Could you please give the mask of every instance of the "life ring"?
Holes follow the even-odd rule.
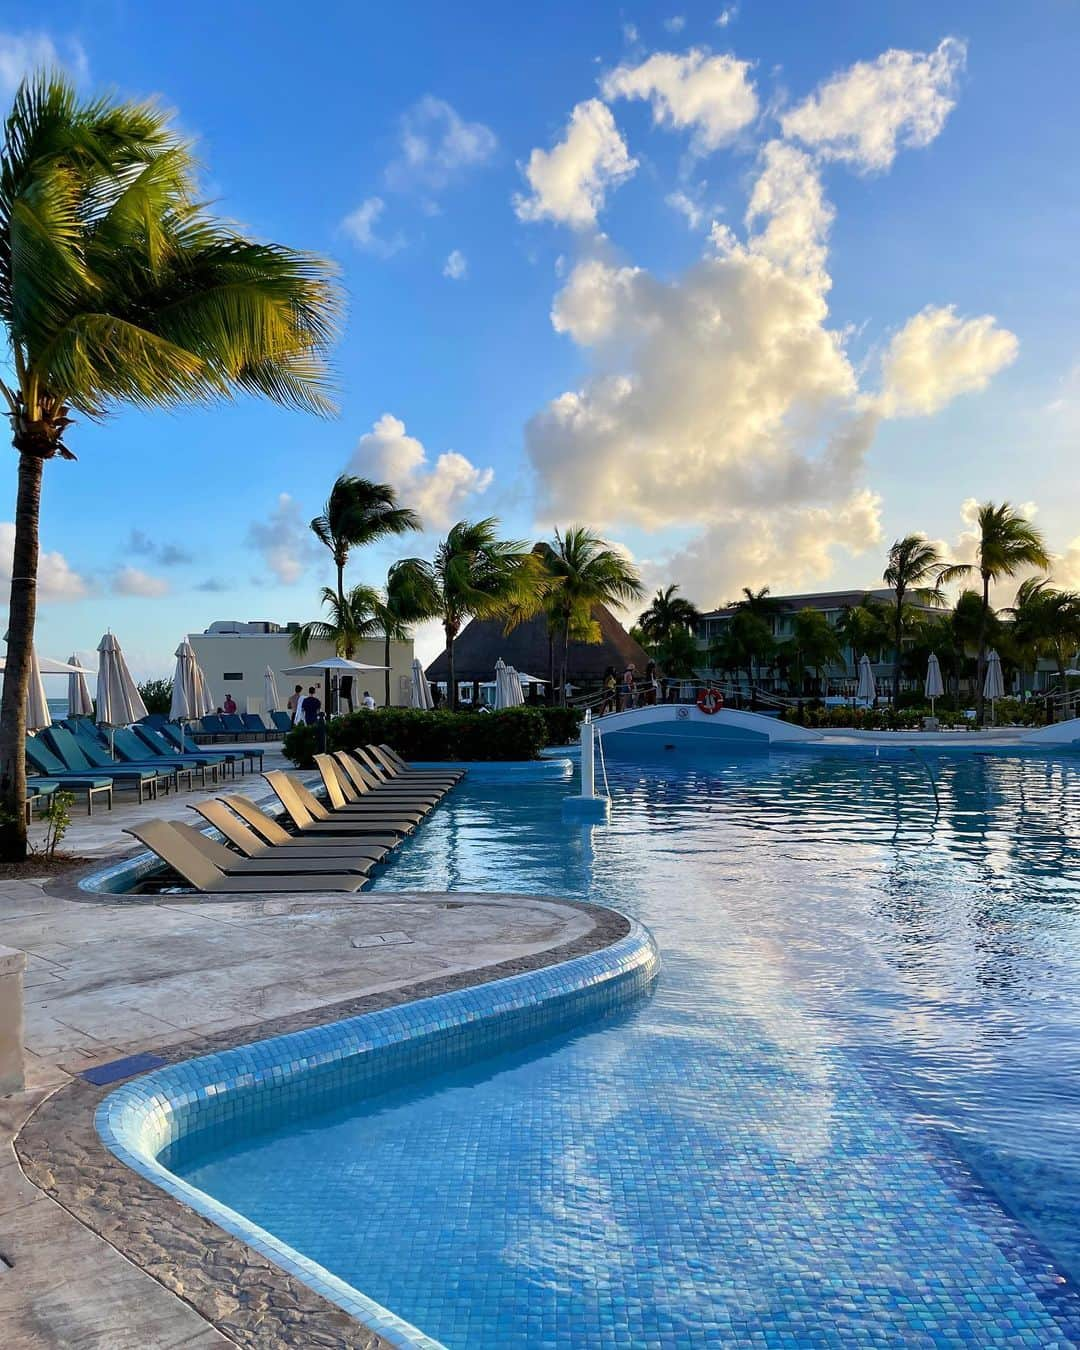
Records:
[[[722,693],[714,688],[700,689],[697,698],[697,706],[705,715],[713,715],[722,709],[724,701]]]

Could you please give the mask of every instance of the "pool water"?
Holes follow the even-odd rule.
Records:
[[[1061,1345],[1080,1343],[1080,1148],[1080,760],[980,755],[842,758],[779,753],[608,766],[613,803],[610,825],[564,826],[560,808],[571,782],[463,783],[378,876],[373,890],[498,890],[570,895],[614,905],[648,924],[665,964],[654,994],[618,1016],[320,1117],[280,1124],[177,1167],[183,1176],[448,1346]]]

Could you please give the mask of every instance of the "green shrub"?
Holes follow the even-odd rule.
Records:
[[[543,710],[523,706],[489,714],[397,708],[359,711],[332,720],[327,725],[327,741],[329,750],[350,749],[370,743],[388,744],[407,760],[449,761],[454,760],[535,760],[548,740],[548,726]],[[283,745],[285,755],[300,767],[310,767],[320,742],[320,730],[303,724],[287,732]]]
[[[546,725],[546,744],[553,746],[564,745],[578,740],[583,713],[579,708],[539,706],[532,710],[541,713]]]

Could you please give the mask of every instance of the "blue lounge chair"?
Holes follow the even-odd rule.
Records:
[[[246,713],[241,715],[241,720],[246,730],[256,737],[260,737],[265,740],[269,737],[270,731],[262,717],[256,713]]]
[[[200,728],[202,733],[209,736],[212,741],[220,737],[225,737],[230,734],[226,729],[221,715],[213,714],[203,716],[200,723]]]
[[[148,749],[142,740],[129,728],[117,728],[109,738],[116,756],[125,763],[154,768],[163,773],[175,774],[177,790],[182,787],[182,779],[186,778],[189,791],[193,786],[193,777],[197,769],[200,773],[202,782],[205,787],[205,766],[183,756],[177,752],[164,757]]]
[[[61,786],[57,780],[37,777],[28,777],[26,781],[26,793],[25,806],[27,824],[31,821],[33,807],[38,803],[43,802],[47,803],[53,794]]]
[[[36,771],[65,789],[78,793],[87,792],[87,815],[92,815],[95,796],[105,795],[108,810],[112,810],[113,778],[69,770],[62,760],[38,737],[28,737],[26,741],[27,760]]]
[[[140,740],[126,728],[117,728],[107,735],[94,724],[84,719],[64,721],[63,725],[74,737],[80,749],[92,763],[99,767],[116,766],[126,769],[139,769],[170,777],[170,785],[180,790],[182,778],[186,778],[188,789],[193,786],[193,765],[178,754],[171,755],[169,760],[161,759],[147,751]]]
[[[222,757],[225,761],[233,766],[234,777],[236,772],[236,765],[239,764],[241,774],[247,771],[249,767],[254,768],[256,758],[261,766],[263,751],[250,749],[246,747],[208,751],[198,745],[191,734],[187,729],[180,731],[177,726],[167,722],[160,729],[160,734],[178,750],[185,754],[204,753]]]
[[[224,733],[242,740],[246,736],[250,736],[254,734],[251,729],[246,726],[239,714],[219,714],[218,718]],[[264,730],[260,725],[260,734]]]
[[[293,724],[291,715],[286,711],[275,710],[269,714],[275,725],[283,736],[291,730]]]
[[[197,766],[201,771],[201,784],[206,786],[206,770],[210,770],[213,783],[220,777],[224,777],[226,769],[231,767],[235,777],[235,760],[225,754],[198,750],[192,752],[172,744],[158,729],[139,722],[130,729],[153,755],[159,755],[165,758],[180,758]]]
[[[155,799],[162,784],[168,792],[172,782],[172,776],[154,768],[118,763],[89,741],[76,737],[66,728],[54,724],[41,734],[69,771],[86,775],[107,774],[114,784],[135,787],[140,805],[146,791]]]

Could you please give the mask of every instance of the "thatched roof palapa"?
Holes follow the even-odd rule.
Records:
[[[455,672],[458,683],[483,682],[493,680],[495,664],[499,657],[519,671],[547,680],[549,673],[549,641],[546,617],[540,615],[519,625],[504,636],[504,620],[472,620],[462,631],[455,643]],[[599,627],[601,639],[598,643],[570,642],[566,675],[570,684],[594,683],[600,681],[610,664],[619,676],[631,661],[641,674],[649,659],[647,653],[624,629],[604,605],[598,604],[592,608],[592,617]],[[445,651],[427,667],[426,676],[430,682],[447,681],[448,661]],[[561,639],[556,639],[556,669],[561,655]]]

